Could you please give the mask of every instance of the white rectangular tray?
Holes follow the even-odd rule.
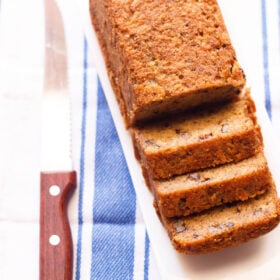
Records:
[[[197,279],[201,280],[220,279],[280,279],[280,227],[260,238],[238,247],[207,255],[199,256],[188,256],[177,253],[173,248],[170,241],[153,208],[153,197],[145,185],[140,166],[135,159],[130,135],[125,128],[115,97],[108,78],[106,68],[96,36],[92,27],[89,12],[89,0],[76,0],[85,32],[89,45],[89,50],[94,54],[95,65],[109,105],[115,124],[122,146],[146,226],[159,270],[163,279]],[[243,68],[251,85],[253,97],[256,103],[258,118],[264,136],[265,150],[270,167],[277,186],[280,186],[279,172],[280,168],[279,161],[280,155],[277,143],[275,142],[271,124],[263,105],[263,88],[259,81],[262,80],[261,72],[256,71],[256,60],[260,57],[253,57],[259,55],[255,50],[247,51],[243,40],[249,40],[249,45],[255,43],[254,34],[250,33],[250,28],[254,28],[254,21],[259,13],[260,8],[256,1],[226,0],[219,1],[230,34]],[[231,10],[237,6],[242,7],[243,11],[236,15],[231,14]],[[252,17],[250,22],[248,18],[248,8]],[[259,63],[260,69],[263,64]],[[242,34],[238,31],[243,30]]]

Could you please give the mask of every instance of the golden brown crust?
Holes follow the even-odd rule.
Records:
[[[213,169],[209,169],[172,178],[168,180],[150,180],[151,189],[153,190],[157,204],[162,214],[167,217],[181,216],[185,216],[205,210],[221,204],[241,200],[243,201],[265,192],[270,187],[271,181],[271,175],[264,157],[262,153],[240,162],[221,166]]]
[[[237,61],[235,52],[233,48],[220,11],[216,1],[182,1],[174,1],[160,0],[156,1],[108,0],[99,1],[91,0],[90,5],[92,21],[100,41],[107,64],[109,74],[123,114],[129,126],[145,119],[157,118],[162,115],[180,111],[206,103],[232,99],[241,90],[245,83],[244,74]]]
[[[159,211],[158,213],[161,217],[162,222],[166,228],[173,245],[178,252],[192,255],[197,254],[205,254],[221,250],[225,248],[236,246],[243,243],[266,234],[277,226],[280,221],[278,200],[273,185],[267,193],[256,198],[230,205],[225,205],[211,209],[201,213],[187,217],[173,218],[166,218]]]

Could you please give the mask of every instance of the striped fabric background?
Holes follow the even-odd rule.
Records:
[[[92,156],[95,167],[95,174],[92,181],[94,192],[92,196],[93,225],[90,233],[91,243],[90,266],[87,266],[90,279],[159,279],[159,275],[156,270],[155,263],[151,261],[150,255],[151,253],[149,239],[145,231],[137,206],[137,202],[120,144],[98,77],[88,78],[88,61],[90,54],[85,38],[84,45],[84,94],[82,103],[83,111],[81,135],[82,140],[80,160],[80,179],[81,183],[79,197],[79,228],[77,241],[76,270],[75,280],[81,279],[81,272],[84,262],[89,260],[83,259],[83,241],[82,237],[83,227],[83,198],[86,194],[84,190],[86,175],[84,169],[86,135],[85,131],[95,120],[87,117],[89,99],[98,97],[96,103],[97,108],[95,148],[95,156]],[[280,26],[280,0],[260,0],[253,3],[260,6],[259,18],[260,26],[256,26],[256,31],[262,40],[261,57],[256,58],[262,63],[263,90],[266,109],[275,126],[280,129]],[[97,79],[97,86],[91,93],[87,89],[87,85],[92,78]],[[93,145],[93,140],[87,144]]]
[[[79,169],[79,179],[80,183],[78,203],[78,223],[76,252],[75,279],[149,279],[150,265],[154,265],[150,260],[150,244],[137,203],[136,197],[119,140],[102,88],[96,73],[89,63],[90,55],[86,38],[83,42],[84,51],[83,66],[84,71],[82,80],[83,86],[83,95],[81,101],[80,131],[81,135]],[[152,273],[155,279],[159,278],[155,266]],[[88,81],[95,81],[96,86],[90,89]],[[89,211],[92,221],[86,221],[86,217]],[[91,240],[90,245],[87,240]]]
[[[78,214],[79,218],[79,227],[77,240],[76,267],[75,280],[81,279],[81,273],[84,262],[90,260],[90,265],[86,265],[89,271],[83,271],[92,279],[158,279],[159,275],[156,270],[155,264],[151,260],[149,239],[147,235],[137,206],[137,202],[120,143],[99,81],[95,72],[89,79],[88,75],[90,51],[85,38],[84,45],[84,69],[82,110],[81,139],[82,137],[80,163],[80,185]],[[257,59],[262,62],[263,88],[266,109],[275,126],[280,128],[280,75],[279,71],[280,55],[280,25],[280,1],[270,1],[261,0],[257,3],[260,7],[259,19],[261,24],[256,31],[262,40],[262,56]],[[89,233],[91,240],[91,246],[90,259],[83,259],[83,251],[89,249],[82,246],[84,241],[82,237],[84,228],[83,213],[83,201],[86,194],[85,189],[85,153],[88,149],[87,144],[94,154],[92,158],[95,171],[91,184],[94,189],[92,196],[92,219],[93,223]],[[88,117],[88,107],[91,99],[95,99],[97,95],[97,99],[94,103],[97,107],[96,111],[97,119]],[[87,141],[86,131],[91,125],[96,127],[95,140]],[[87,87],[92,78],[96,80],[97,86],[90,92]],[[95,141],[95,152],[92,146]]]
[[[74,280],[143,279],[156,280],[160,277],[139,207],[118,136],[94,65],[93,52],[88,43],[78,16],[74,0],[58,0],[64,17],[69,59],[69,83],[72,97],[73,119],[73,152],[74,166],[78,173],[78,187],[69,206],[69,216],[73,232],[74,250]],[[1,154],[4,159],[0,163],[0,280],[38,279],[38,192],[33,191],[39,183],[38,163],[39,151],[37,142],[40,126],[38,122],[40,100],[38,99],[42,83],[43,55],[43,2],[36,0],[1,0],[0,25],[0,127],[3,134],[0,140]],[[229,5],[236,21],[235,25],[239,33],[237,51],[241,64],[247,64],[245,70],[251,83],[257,84],[263,94],[262,99],[273,124],[276,136],[280,142],[280,0],[219,0],[222,6]],[[14,154],[20,159],[17,164],[9,162]],[[248,53],[254,58],[248,65]],[[255,38],[256,45],[252,45],[249,38]],[[246,22],[237,20],[239,15],[242,19],[247,18]],[[247,9],[252,6],[252,13]],[[25,175],[20,177],[13,174]],[[21,132],[24,125],[25,131]]]

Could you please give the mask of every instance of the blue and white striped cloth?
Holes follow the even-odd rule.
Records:
[[[69,206],[69,212],[74,244],[74,280],[102,279],[141,279],[158,280],[160,276],[126,162],[116,129],[97,73],[92,49],[87,40],[74,1],[59,0],[65,23],[69,60],[69,84],[72,98],[73,118],[73,152],[74,166],[78,173],[78,187]],[[39,271],[38,261],[39,257],[39,176],[40,94],[42,90],[43,66],[43,1],[31,0],[2,0],[0,16],[0,148],[0,280],[38,279]],[[280,140],[280,0],[220,0],[221,6],[229,25],[229,30],[233,35],[233,40],[241,64],[244,68],[249,82],[259,88],[263,95],[258,97],[264,104],[271,119],[277,139]],[[265,279],[265,272],[261,276]]]
[[[107,102],[100,82],[92,65],[90,52],[86,38],[83,42],[83,93],[80,97],[81,110],[79,114],[75,114],[75,118],[80,116],[80,129],[75,130],[80,133],[80,149],[77,164],[77,170],[79,170],[79,180],[80,184],[78,198],[78,224],[76,240],[76,250],[75,279],[148,279],[150,267],[150,244],[137,203],[135,193],[123,152]],[[94,81],[90,87],[89,81]],[[155,276],[157,271],[153,268]]]

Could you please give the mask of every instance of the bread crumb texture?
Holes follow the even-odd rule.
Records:
[[[275,192],[275,188],[271,185],[270,190],[264,195],[241,202],[223,205],[198,214],[187,217],[173,218],[168,218],[161,216],[162,221],[166,227],[173,244],[178,251],[188,254],[203,254],[221,250],[228,247],[236,246],[243,243],[260,236],[270,231],[278,225],[279,221],[279,202]]]
[[[264,193],[270,188],[272,178],[265,158],[263,154],[259,153],[257,155],[236,163],[227,164],[214,168],[207,169],[179,176],[173,177],[167,180],[152,180],[151,185],[159,208],[162,214],[168,217],[181,216],[186,216],[191,214],[200,212],[218,205],[235,201],[243,201]]]
[[[255,107],[252,99],[246,96],[238,101],[225,104],[218,106],[208,106],[208,108],[180,116],[175,118],[143,125],[132,130],[133,138],[135,149],[138,150],[138,157],[153,179],[165,179],[174,176],[226,163],[239,161],[254,155],[263,149],[261,133],[255,117]]]

